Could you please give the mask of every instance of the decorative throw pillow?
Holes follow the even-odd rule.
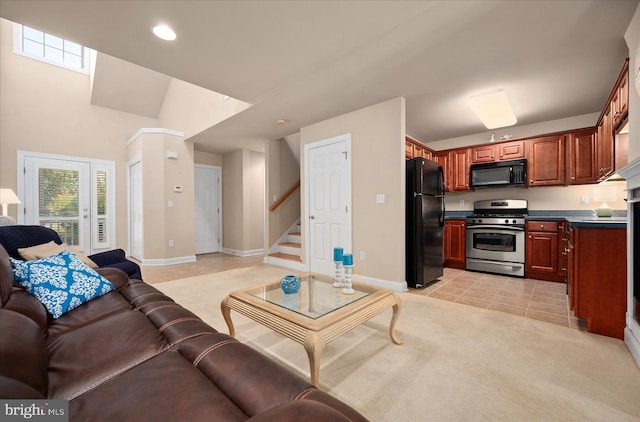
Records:
[[[53,241],[50,242],[26,248],[18,248],[18,252],[22,258],[29,261],[48,257],[56,254],[64,250],[69,250],[81,259],[85,264],[94,269],[98,268],[97,264],[85,255],[76,247],[67,245],[65,242],[59,245]]]
[[[30,261],[21,261],[10,258],[14,273],[17,282],[38,299],[55,318],[95,298],[114,290],[115,286],[81,261],[75,254],[65,250],[55,255],[42,259]]]

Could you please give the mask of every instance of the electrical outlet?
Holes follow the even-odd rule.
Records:
[[[381,204],[385,202],[385,195],[383,194],[377,194],[376,197],[376,203]]]
[[[459,199],[459,207],[464,207],[465,202],[462,198],[460,201]]]
[[[360,255],[360,260],[363,260],[361,261],[365,260],[365,252],[363,251],[361,251],[359,255]]]
[[[589,203],[589,196],[582,196],[581,199],[581,205],[588,205]]]
[[[169,240],[168,242],[168,246],[171,247],[175,246],[174,245],[174,241],[173,240]]]

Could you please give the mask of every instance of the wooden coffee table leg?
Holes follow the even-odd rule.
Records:
[[[308,331],[305,336],[304,344],[303,345],[307,353],[310,365],[310,374],[311,384],[317,387],[319,382],[319,372],[321,359],[325,346],[324,338],[316,332]]]
[[[393,293],[394,300],[395,298],[396,303],[393,307],[393,313],[392,318],[390,323],[389,332],[390,337],[393,343],[398,345],[403,343],[398,338],[395,333],[395,327],[402,307],[402,303],[400,297]]]
[[[221,311],[225,321],[229,330],[229,334],[231,337],[235,337],[235,332],[233,324],[230,316],[230,312],[231,310],[227,303],[228,299],[228,297],[226,297],[221,303]]]

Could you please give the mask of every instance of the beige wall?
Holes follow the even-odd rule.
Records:
[[[223,223],[223,248],[239,251],[244,250],[243,227],[244,216],[243,197],[243,150],[238,150],[223,155],[222,180],[222,195],[223,211],[222,215]]]
[[[266,200],[267,208],[272,205],[300,179],[300,167],[286,141],[282,139],[268,142],[266,150],[267,174],[267,189]],[[300,216],[300,189],[298,189],[274,211],[267,211],[268,236],[267,247],[273,246],[278,240]]]
[[[126,248],[127,243],[126,186],[126,169],[127,157],[126,142],[140,127],[155,127],[157,120],[89,105],[89,76],[14,54],[12,43],[12,22],[0,19],[0,186],[17,190],[17,150],[110,160],[116,162],[116,227],[116,247]],[[9,211],[16,218],[16,207],[12,206]]]
[[[640,158],[640,93],[636,87],[635,82],[636,71],[640,68],[640,63],[637,61],[640,60],[640,27],[640,4],[636,9],[635,13],[625,35],[625,40],[629,49],[630,64],[629,69],[629,119],[630,123],[629,156],[629,163],[634,160]]]
[[[511,135],[512,138],[525,138],[550,133],[559,132],[595,126],[600,113],[593,113],[545,122],[535,124],[497,129],[494,131],[496,140],[505,135]],[[490,141],[492,131],[488,131],[480,133],[456,138],[451,138],[428,143],[428,147],[437,151],[486,143]],[[612,85],[615,81],[610,82]]]
[[[218,154],[200,151],[194,151],[194,164],[200,164],[214,166],[222,167],[223,163],[223,156]]]
[[[389,281],[401,285],[405,282],[405,246],[404,242],[405,200],[404,196],[405,182],[404,142],[405,132],[405,98],[396,98],[391,100],[305,127],[301,129],[301,152],[302,174],[304,179],[304,145],[346,133],[351,133],[352,161],[352,231],[354,262],[356,275]],[[376,194],[385,194],[385,204],[376,204]],[[359,260],[359,252],[365,252],[366,257],[364,261]],[[305,193],[304,180],[302,180],[302,198]],[[300,205],[304,214],[304,199]],[[303,218],[303,232],[306,232]]]
[[[169,84],[158,118],[159,127],[165,127],[183,131],[186,139],[247,108],[250,104],[231,98],[225,100],[222,94],[173,78]]]
[[[195,252],[194,237],[195,239],[194,214],[194,179],[193,144],[185,141],[179,136],[164,134],[146,134],[139,135],[128,147],[129,160],[141,159],[143,172],[144,257],[144,261],[157,260],[156,263],[178,258],[192,257]],[[178,159],[166,159],[167,150],[178,153]],[[173,191],[175,186],[183,187],[181,193]],[[173,246],[169,246],[169,240],[173,240]],[[172,208],[168,206],[170,200],[173,204]]]
[[[264,241],[265,199],[265,154],[253,151],[248,151],[245,155],[244,186],[243,204],[245,208],[245,218],[243,226],[245,233],[245,250],[251,251],[262,250],[265,248]]]

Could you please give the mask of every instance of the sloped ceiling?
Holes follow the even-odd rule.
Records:
[[[168,88],[172,78],[166,75],[120,59],[98,52],[95,64],[92,69],[93,73],[91,95],[91,104],[153,118],[158,118]]]
[[[58,1],[0,0],[0,17],[33,26],[73,40],[110,55],[255,105],[194,136],[193,140],[213,151],[244,145],[259,149],[265,139],[280,139],[318,121],[399,96],[406,97],[407,132],[418,139],[427,142],[487,131],[464,103],[469,96],[497,88],[504,89],[514,104],[519,126],[600,111],[628,52],[623,35],[638,4],[637,0],[599,1],[246,1]],[[150,29],[161,22],[171,25],[179,37],[169,44],[154,37]],[[289,120],[286,125],[275,125],[276,118]]]

